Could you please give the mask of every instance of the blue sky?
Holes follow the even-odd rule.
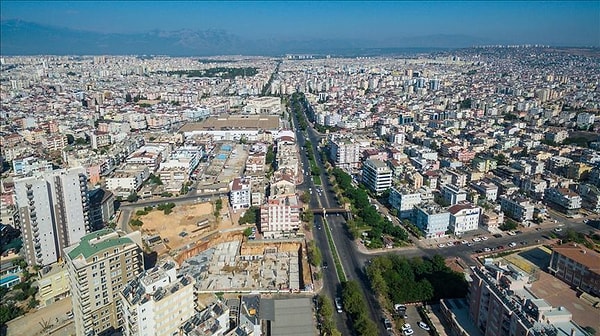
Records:
[[[129,33],[153,30],[203,29],[222,29],[242,37],[253,38],[335,38],[388,39],[435,34],[458,34],[521,43],[539,43],[559,45],[587,45],[600,46],[600,1],[500,1],[496,2],[480,1],[385,1],[381,2],[345,1],[318,2],[300,1],[279,2],[275,1],[227,1],[221,2],[131,1],[96,2],[92,1],[71,2],[65,1],[21,1],[1,0],[0,7],[1,19],[17,19],[56,26],[100,32],[113,32]]]

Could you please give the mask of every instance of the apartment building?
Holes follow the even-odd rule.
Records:
[[[460,236],[466,232],[476,230],[479,224],[481,211],[481,208],[470,203],[459,203],[448,208],[448,212],[450,213],[450,222],[449,227],[452,232],[456,235]]]
[[[424,233],[425,239],[434,238],[445,237],[449,227],[450,217],[450,213],[438,205],[433,203],[429,204],[424,204],[415,206],[413,216],[415,225]]]
[[[40,279],[36,281],[38,291],[35,298],[39,301],[41,306],[47,306],[70,295],[70,284],[67,267],[64,263],[57,263],[43,268],[40,272],[41,276]]]
[[[140,276],[129,281],[119,293],[119,297],[122,304],[120,308],[123,319],[123,336],[141,336],[145,335],[168,336],[177,335],[183,324],[195,314],[194,278],[186,274],[178,278],[176,271],[177,264],[173,261],[167,261],[139,275]]]
[[[89,204],[87,192],[87,180],[84,167],[63,169],[40,173],[34,176],[15,179],[15,199],[19,214],[19,218],[24,247],[25,258],[28,264],[42,266],[54,263],[63,255],[62,249],[80,240],[84,235],[90,231]]]
[[[399,189],[393,187],[390,189],[389,202],[392,207],[398,211],[398,218],[404,219],[411,218],[413,214],[413,210],[415,206],[421,203],[421,193],[410,190],[405,188]]]
[[[230,191],[229,196],[229,200],[231,207],[234,211],[234,212],[239,209],[245,209],[251,207],[251,190],[250,181],[245,179],[240,178],[236,178],[229,184]]]
[[[562,307],[554,308],[544,300],[537,297],[528,290],[530,281],[529,276],[520,271],[512,265],[505,265],[498,263],[487,263],[482,267],[472,267],[471,281],[468,294],[470,319],[484,336],[497,336],[506,335],[511,336],[530,335],[534,336],[551,335],[561,335],[582,336],[586,335],[585,331],[571,321],[572,314]]]
[[[504,214],[513,219],[521,222],[531,220],[533,219],[534,205],[530,203],[527,199],[518,196],[510,198],[503,196],[500,199],[501,210],[505,213]]]
[[[114,204],[115,199],[113,193],[107,190],[101,188],[93,189],[88,192],[90,225],[93,231],[104,227],[112,218],[115,213]]]
[[[576,193],[568,189],[564,188],[547,188],[544,195],[544,200],[548,202],[552,206],[558,210],[568,214],[576,213],[581,207],[582,201],[581,197]]]
[[[582,197],[582,207],[594,212],[600,213],[600,189],[594,185],[588,184],[581,184],[578,189],[580,194]]]
[[[475,182],[471,182],[470,187],[474,189],[478,194],[486,200],[491,202],[495,202],[497,200],[498,194],[498,188],[495,184],[483,182],[484,181],[479,181]]]
[[[359,143],[352,140],[353,139],[337,138],[331,137],[329,140],[329,159],[333,162],[334,166],[343,169],[354,169],[359,167],[360,165],[361,148]]]
[[[211,304],[202,311],[198,312],[182,325],[181,330],[181,334],[185,336],[221,336],[226,335],[228,330],[230,330],[230,308],[220,300]],[[237,335],[245,335],[242,333],[237,333]]]
[[[301,208],[299,200],[296,195],[285,195],[283,196],[273,196],[267,200],[267,202],[260,207],[260,230],[264,236],[274,238],[285,232],[290,232],[299,228],[301,223],[300,216],[300,212]]]
[[[600,254],[579,244],[572,243],[553,247],[549,268],[550,273],[572,286],[596,297],[600,296]]]
[[[77,243],[64,249],[70,284],[73,308],[75,329],[77,335],[91,336],[96,335],[109,335],[117,329],[124,326],[124,320],[122,314],[118,309],[122,303],[119,293],[129,282],[136,278],[144,269],[141,234],[137,231],[128,234],[110,229],[104,229],[86,235]]]
[[[123,168],[116,171],[113,176],[106,179],[106,188],[111,191],[117,196],[126,197],[130,194],[137,191],[142,185],[145,180],[150,176],[150,172],[148,166],[127,164]]]
[[[362,175],[362,181],[365,186],[373,192],[379,195],[392,186],[392,172],[390,168],[382,161],[378,160],[369,159],[364,162],[363,166]]]
[[[466,201],[467,195],[466,191],[456,185],[452,184],[446,184],[442,189],[442,196],[446,202],[450,205],[455,205],[461,202]]]
[[[53,170],[52,163],[45,160],[30,156],[25,158],[19,159],[15,159],[12,161],[13,173],[17,176],[23,176],[31,174],[37,174],[43,172],[47,172]]]

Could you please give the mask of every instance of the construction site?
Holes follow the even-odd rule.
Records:
[[[200,292],[236,292],[240,291],[259,292],[296,292],[304,290],[311,290],[312,284],[308,262],[305,256],[304,241],[288,241],[282,242],[234,240],[213,245],[200,253],[184,260],[181,265],[180,272],[193,276],[197,282],[197,287]]]

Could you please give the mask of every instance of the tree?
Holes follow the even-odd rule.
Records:
[[[517,229],[518,225],[518,223],[513,220],[509,218],[498,228],[504,231],[508,231]]]
[[[70,145],[74,143],[75,139],[73,135],[72,134],[68,134],[66,135],[67,139],[67,143]]]
[[[134,192],[132,193],[127,197],[127,201],[130,202],[137,202],[139,198],[138,194]]]
[[[250,237],[248,236],[252,235],[253,231],[252,232],[252,227],[250,227],[246,228],[243,232],[243,233],[245,237]]]
[[[133,226],[137,226],[141,227],[143,224],[144,223],[140,220],[138,219],[134,219],[130,221],[130,225]]]
[[[310,193],[307,191],[306,191],[300,196],[300,200],[304,203],[306,204],[307,203],[310,201]]]

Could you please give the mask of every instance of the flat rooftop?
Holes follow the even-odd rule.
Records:
[[[181,127],[179,131],[181,133],[191,132],[210,131],[241,130],[277,130],[279,127],[279,116],[263,115],[235,115],[233,116],[227,116],[211,117],[201,122],[188,123]]]

